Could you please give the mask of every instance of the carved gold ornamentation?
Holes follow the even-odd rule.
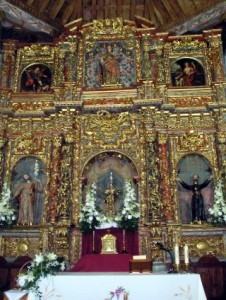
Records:
[[[191,130],[187,132],[182,136],[179,136],[178,145],[178,151],[193,151],[208,150],[208,143],[207,136],[202,132],[198,132],[194,130]]]
[[[203,48],[206,48],[206,43],[204,42],[200,42],[200,40],[196,39],[194,41],[193,37],[189,36],[181,36],[180,39],[172,41],[171,45],[170,43],[171,52],[186,52],[184,53],[190,52],[198,54],[199,53],[203,51]]]
[[[106,35],[113,34],[119,34],[122,32],[123,28],[123,22],[121,18],[118,18],[114,19],[96,20],[93,21],[93,28],[94,34],[98,34],[96,35],[103,34],[108,34]]]
[[[34,44],[30,46],[25,46],[24,49],[24,53],[25,57],[34,56],[38,57],[43,56],[48,56],[52,55],[52,47],[48,45]]]
[[[22,237],[12,237],[8,236],[10,237],[4,237],[3,240],[3,255],[7,257],[13,257],[24,256],[29,255],[27,256],[33,255],[37,253],[37,249],[40,249],[40,242],[39,238],[35,237],[24,238]]]
[[[224,257],[225,255],[224,241],[223,236],[214,234],[215,235],[208,234],[207,232],[208,237],[199,235],[195,236],[183,237],[183,243],[184,243],[188,244],[189,248],[189,252],[191,257],[200,257],[204,255],[211,254],[216,255],[214,256]]]
[[[210,252],[223,257],[225,253],[224,228],[217,232],[210,226],[201,226],[209,232],[199,234],[200,228],[190,225],[180,224],[176,179],[177,175],[177,165],[184,156],[194,154],[203,156],[209,163],[216,180],[226,174],[226,135],[225,131],[226,113],[225,107],[226,87],[223,75],[220,34],[218,30],[210,30],[194,36],[172,36],[168,33],[158,33],[149,21],[136,17],[134,21],[129,22],[120,18],[114,19],[96,20],[88,24],[82,24],[82,20],[77,20],[68,25],[66,32],[52,43],[44,44],[24,45],[17,41],[3,41],[0,83],[0,184],[11,178],[14,166],[28,156],[38,157],[45,165],[46,183],[44,208],[42,226],[29,228],[14,226],[13,231],[0,230],[0,253],[8,257],[23,255],[33,256],[39,249],[43,251],[54,249],[59,256],[63,256],[71,262],[75,262],[81,257],[82,235],[79,229],[79,215],[82,191],[83,171],[92,159],[110,153],[116,157],[125,156],[134,164],[138,175],[134,179],[138,188],[141,215],[139,227],[140,241],[139,252],[162,260],[165,256],[150,244],[150,237],[164,243],[170,248],[177,242],[181,247],[185,241],[191,249],[191,256],[197,257]],[[123,88],[119,85],[97,89],[87,89],[84,85],[86,56],[101,45],[109,43],[124,47],[134,58],[133,65],[136,70],[133,85],[128,88]],[[171,67],[174,62],[185,58],[194,59],[204,68],[206,86],[180,87],[171,87]],[[44,64],[51,70],[52,76],[51,90],[47,93],[20,92],[22,75],[26,69],[35,64]],[[25,230],[29,231],[29,237],[25,235]]]
[[[169,103],[176,104],[177,106],[186,107],[190,107],[188,106],[195,107],[193,106],[199,107],[204,105],[212,101],[212,98],[210,97],[201,97],[196,96],[192,97],[169,97]]]

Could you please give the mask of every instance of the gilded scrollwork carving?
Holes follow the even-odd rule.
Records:
[[[137,134],[135,119],[131,117],[128,113],[113,114],[107,111],[99,111],[97,114],[83,117],[82,118],[83,125],[82,125],[84,137],[82,146],[83,150],[84,160],[93,150],[102,149],[123,149],[127,148],[133,157],[136,151],[133,147],[137,147],[137,143],[135,139]],[[124,143],[130,139],[130,144]],[[137,154],[134,156],[137,157]]]
[[[56,213],[57,217],[60,222],[67,220],[68,224],[70,222],[69,218],[72,205],[72,168],[69,167],[72,165],[73,150],[72,145],[67,143],[66,144],[62,146],[61,160],[61,164],[59,174],[59,180],[60,184],[58,192],[58,202],[56,208]]]
[[[187,236],[182,237],[182,242],[188,244],[189,248],[190,256],[195,257],[202,257],[200,256],[211,254],[216,256],[223,257],[225,256],[225,250],[223,236],[214,234],[215,235],[211,236],[208,235],[207,239],[205,235],[203,236],[199,235],[191,237],[192,236],[186,237]]]
[[[2,244],[3,249],[3,253],[5,257],[9,257],[28,256],[32,256],[37,253],[37,249],[40,249],[40,241],[39,237],[35,236],[31,237],[26,237],[16,236],[12,237],[8,236],[10,237],[4,237],[3,240],[3,246]]]
[[[184,152],[191,151],[201,151],[199,150],[207,151],[208,149],[208,139],[206,135],[202,132],[198,132],[194,130],[190,130],[183,135],[178,137],[178,151],[186,151]]]
[[[160,189],[159,185],[160,181],[159,164],[159,160],[156,154],[157,153],[156,149],[155,138],[156,136],[154,132],[153,133],[149,132],[148,135],[147,149],[148,151],[148,167],[149,173],[148,177],[149,199],[150,204],[149,209],[149,217],[151,222],[158,220],[160,220],[162,215],[162,205],[160,197]]]

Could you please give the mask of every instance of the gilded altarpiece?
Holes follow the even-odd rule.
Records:
[[[38,251],[52,250],[73,264],[81,257],[82,235],[79,226],[79,215],[81,204],[85,202],[90,185],[95,182],[98,187],[96,204],[107,214],[105,195],[110,177],[119,194],[115,208],[116,214],[125,200],[122,192],[125,181],[130,181],[134,186],[140,211],[139,230],[139,253],[155,259],[169,259],[152,241],[163,243],[172,249],[176,242],[183,248],[184,243],[189,244],[192,260],[210,252],[222,258],[226,256],[225,227],[221,226],[215,227],[209,223],[195,224],[191,223],[191,194],[180,187],[178,177],[190,184],[191,176],[197,172],[203,181],[211,174],[213,180],[203,194],[205,202],[205,212],[213,205],[214,187],[221,177],[225,188],[226,156],[226,88],[222,63],[220,30],[210,30],[194,36],[171,36],[167,33],[158,33],[150,21],[137,17],[135,21],[124,21],[120,18],[95,21],[86,25],[79,19],[67,27],[64,34],[48,45],[41,44],[23,45],[16,41],[3,41],[3,49],[0,88],[0,164],[0,183],[7,183],[11,192],[11,205],[16,209],[17,217],[11,229],[0,228],[0,254],[10,258],[22,255],[32,256]],[[33,191],[34,210],[28,220],[20,216],[20,202],[16,191],[22,180],[30,180]]]

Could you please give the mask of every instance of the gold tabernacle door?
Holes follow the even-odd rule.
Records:
[[[116,245],[116,237],[114,235],[110,234],[108,234],[104,235],[101,239],[102,241],[102,245],[101,254],[117,254]]]

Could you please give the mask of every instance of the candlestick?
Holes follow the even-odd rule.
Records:
[[[179,251],[179,247],[177,244],[174,246],[174,250],[175,254],[174,252],[175,256],[175,264],[178,265],[180,264]]]
[[[189,254],[188,245],[185,244],[184,247],[184,262],[185,264],[189,264]]]

